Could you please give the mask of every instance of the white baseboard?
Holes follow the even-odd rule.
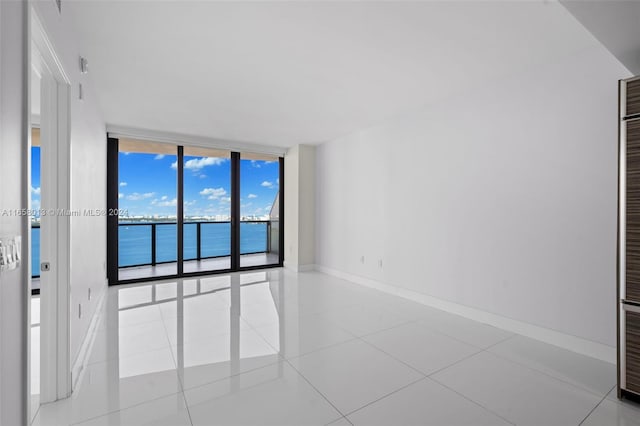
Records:
[[[314,265],[317,271],[324,273],[416,302],[493,326],[563,348],[581,354],[607,362],[615,364],[617,357],[616,348],[596,342],[520,321],[441,299],[411,290],[383,283],[367,278],[351,274],[320,265]]]
[[[102,308],[108,289],[108,280],[105,279],[105,285],[98,298],[92,318],[80,348],[78,355],[73,363],[71,371],[71,376],[72,392],[74,391],[85,366],[87,365],[88,357],[91,351],[95,337],[95,331],[99,321]]]

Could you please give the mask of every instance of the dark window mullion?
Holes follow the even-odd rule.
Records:
[[[232,152],[231,155],[231,271],[237,271],[240,266],[240,153],[236,152]]]
[[[180,278],[183,274],[184,269],[183,267],[184,255],[183,251],[184,247],[184,240],[183,242],[184,232],[183,228],[184,222],[184,175],[183,177],[184,169],[184,146],[177,146],[177,209],[176,213],[177,217],[177,274]]]

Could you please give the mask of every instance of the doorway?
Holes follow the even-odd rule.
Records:
[[[30,116],[31,136],[26,147],[28,160],[31,228],[27,238],[30,255],[29,262],[31,270],[28,285],[32,294],[31,313],[27,327],[29,339],[29,376],[30,382],[29,417],[32,421],[41,405],[69,396],[71,389],[69,334],[70,330],[69,311],[70,227],[69,216],[63,213],[70,211],[70,177],[69,173],[70,155],[70,82],[35,10],[32,6],[29,10],[31,27],[30,84]]]

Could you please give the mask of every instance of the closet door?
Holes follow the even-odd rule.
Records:
[[[619,91],[620,96],[619,137],[619,179],[619,216],[618,277],[618,339],[619,355],[618,359],[619,377],[619,397],[640,396],[640,77],[620,82]]]
[[[625,212],[626,220],[626,252],[625,261],[626,265],[625,278],[625,289],[624,300],[632,302],[640,302],[640,119],[623,122],[626,132],[626,206]]]

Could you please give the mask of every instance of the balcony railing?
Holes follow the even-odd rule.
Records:
[[[119,267],[143,266],[174,262],[177,260],[176,249],[177,228],[175,222],[158,222],[150,223],[119,223]],[[230,256],[230,222],[204,221],[184,223],[184,261],[209,259]],[[242,255],[277,252],[278,221],[241,221],[241,234],[240,251]],[[40,224],[32,223],[31,227],[32,245],[32,278],[40,278]],[[128,234],[128,229],[136,229]],[[272,238],[275,232],[276,237]]]
[[[153,265],[177,261],[177,224],[173,222],[146,222],[142,223],[119,223],[119,268]],[[184,248],[183,257],[184,261],[210,259],[230,256],[231,226],[229,221],[199,221],[184,223]],[[240,255],[251,254],[268,253],[273,251],[272,236],[273,221],[248,220],[240,223]]]

